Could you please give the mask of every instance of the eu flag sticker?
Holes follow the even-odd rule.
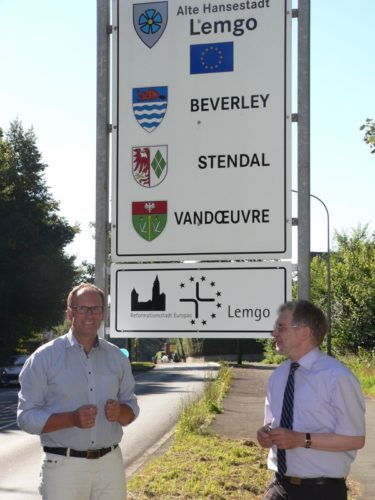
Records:
[[[225,42],[221,43],[196,44],[190,46],[190,74],[216,73],[223,72],[232,72],[234,64],[233,47],[233,42]]]

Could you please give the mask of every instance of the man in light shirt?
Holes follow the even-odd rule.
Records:
[[[308,301],[296,301],[284,304],[279,310],[279,315],[272,334],[275,340],[277,352],[286,356],[288,360],[275,370],[269,379],[265,405],[265,424],[257,433],[258,443],[265,448],[270,448],[268,460],[268,468],[276,472],[263,498],[267,500],[287,499],[320,500],[347,500],[347,490],[345,480],[357,450],[364,446],[365,438],[365,405],[360,385],[352,372],[335,359],[320,351],[319,347],[323,341],[327,328],[326,319],[321,310]],[[284,397],[287,381],[294,374],[293,397]],[[291,405],[292,422],[290,427],[282,426],[281,421],[285,413],[290,412]],[[281,463],[284,453],[284,465]]]
[[[104,317],[104,293],[92,284],[83,284],[76,287],[70,292],[67,302],[67,316],[72,326],[68,333],[40,347],[30,356],[20,375],[21,389],[19,393],[18,422],[20,428],[31,434],[39,434],[44,453],[42,458],[39,491],[44,500],[121,500],[126,499],[125,474],[121,451],[118,445],[123,435],[122,427],[133,421],[140,411],[133,390],[135,384],[129,361],[116,346],[99,337],[97,333]]]

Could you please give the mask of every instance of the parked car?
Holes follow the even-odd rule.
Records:
[[[9,386],[11,382],[18,382],[18,378],[22,368],[27,359],[28,359],[29,355],[25,354],[17,354],[10,356],[0,368],[0,384],[4,387]]]

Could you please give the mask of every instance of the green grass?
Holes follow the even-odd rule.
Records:
[[[182,408],[179,421],[176,427],[173,444],[164,455],[151,461],[139,472],[132,477],[128,484],[128,499],[198,499],[202,498],[219,500],[223,499],[260,499],[271,474],[266,470],[266,461],[267,451],[260,448],[253,442],[244,440],[234,440],[213,434],[208,427],[215,415],[220,412],[221,403],[230,386],[232,375],[232,368],[223,363],[216,379],[208,378],[203,397],[197,401],[190,402]]]
[[[375,398],[375,351],[365,351],[364,349],[360,349],[357,355],[348,355],[344,356],[340,359],[347,367],[351,369],[358,379],[361,385],[364,395],[368,397]]]
[[[150,362],[131,362],[132,370],[133,371],[145,371],[153,369],[155,367],[154,363]]]
[[[204,393],[201,399],[197,401],[191,401],[184,405],[181,410],[179,421],[176,427],[176,434],[183,436],[192,433],[200,434],[208,432],[208,427],[214,417],[215,414],[220,413],[221,403],[227,392],[230,386],[232,378],[232,368],[226,364],[222,364],[216,379],[209,377],[206,379],[206,383]]]
[[[161,457],[151,462],[139,473],[134,476],[128,483],[128,499],[197,499],[201,498],[218,500],[225,499],[257,499],[262,497],[270,473],[265,470],[266,458],[266,452],[251,442],[231,440],[220,436],[205,434],[184,434],[176,437],[172,447]]]

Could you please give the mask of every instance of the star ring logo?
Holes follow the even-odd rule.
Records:
[[[200,58],[202,66],[207,70],[217,70],[222,63],[224,59],[223,52],[219,48],[214,46],[211,46],[204,49],[202,53]]]
[[[217,289],[216,282],[212,281],[208,282],[206,276],[203,275],[198,278],[191,275],[187,282],[181,282],[179,285],[180,289],[188,290],[189,294],[185,297],[179,299],[180,302],[190,304],[193,310],[193,318],[189,320],[191,325],[199,325],[206,326],[208,322],[216,319],[218,310],[222,308],[221,298],[222,292]]]

